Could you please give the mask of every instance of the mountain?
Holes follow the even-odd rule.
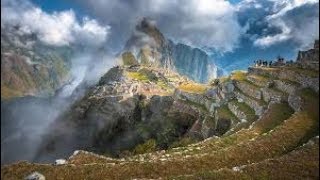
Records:
[[[11,29],[1,28],[1,99],[8,99],[16,97],[20,97],[29,95],[40,96],[45,96],[49,94],[53,94],[55,90],[59,88],[69,80],[70,76],[69,71],[71,67],[71,58],[72,50],[68,47],[55,47],[46,45],[39,41],[35,34],[30,34],[32,35],[19,34],[19,27],[15,27]]]
[[[130,152],[142,151],[137,147],[145,142],[154,141],[154,148],[165,149],[177,143],[183,139],[193,140],[206,138],[215,134],[218,135],[225,132],[227,127],[223,126],[215,127],[213,122],[214,120],[212,116],[208,111],[214,102],[209,94],[206,96],[198,93],[202,93],[209,87],[188,80],[171,71],[162,68],[139,65],[132,66],[121,66],[112,68],[101,78],[99,83],[86,93],[85,97],[78,101],[51,125],[39,151],[37,161],[48,161],[48,157],[54,157],[65,156],[71,153],[75,149],[85,149],[118,157]],[[196,105],[196,103],[201,103],[201,105]]]
[[[50,161],[56,158],[68,158],[58,160],[53,164],[45,164],[21,162],[1,167],[1,179],[20,179],[30,175],[52,178],[73,179],[84,179],[89,177],[93,179],[132,179],[136,178],[145,179],[319,179],[319,69],[308,66],[311,64],[320,66],[314,49],[307,52],[309,54],[297,62],[277,62],[267,66],[248,67],[248,71],[235,71],[230,76],[217,79],[207,84],[199,84],[166,69],[137,63],[132,54],[124,57],[131,59],[134,64],[130,65],[117,66],[111,69],[80,99],[54,122],[50,126],[40,147],[36,161]]]
[[[193,48],[187,45],[180,43],[176,44],[172,41],[166,38],[157,28],[152,20],[144,18],[136,25],[134,32],[125,45],[124,52],[130,52],[136,57],[137,61],[144,64],[148,64],[156,66],[164,67],[164,68],[176,71],[182,75],[184,75],[193,80],[199,82],[203,83],[209,80],[217,77],[217,67],[213,63],[208,55],[202,50],[197,48]]]

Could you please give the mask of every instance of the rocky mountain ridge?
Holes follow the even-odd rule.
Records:
[[[55,90],[60,87],[68,81],[70,77],[69,71],[71,67],[71,59],[72,49],[67,47],[58,47],[48,46],[40,42],[35,35],[23,35],[19,34],[19,27],[14,27],[17,29],[9,29],[1,28],[1,99],[8,99],[16,97],[21,97],[29,95],[38,96],[45,96],[49,94],[53,94]]]
[[[161,67],[175,71],[182,75],[184,75],[193,80],[197,82],[203,83],[207,82],[211,79],[217,78],[218,72],[218,68],[214,64],[210,58],[205,52],[200,49],[191,47],[187,45],[179,43],[177,44],[171,40],[166,38],[157,28],[154,22],[147,18],[143,18],[137,25],[132,35],[127,42],[123,51],[126,52],[131,52],[136,59],[140,63]]]
[[[128,56],[130,60],[125,59],[128,63],[123,66],[117,66],[111,69],[101,78],[99,83],[88,91],[85,96],[77,102],[55,122],[50,126],[51,130],[47,135],[38,154],[38,161],[49,155],[56,158],[71,156],[60,165],[37,164],[22,162],[2,167],[1,178],[23,178],[36,170],[49,179],[62,178],[123,179],[133,178],[193,179],[197,178],[210,179],[291,179],[300,178],[319,179],[319,159],[319,70],[310,68],[301,62],[267,66],[249,67],[247,71],[235,71],[230,76],[217,79],[207,84],[199,84],[166,69],[137,63],[132,56]],[[307,62],[319,63],[319,59],[311,58]],[[86,149],[86,151],[71,152],[75,149]],[[108,155],[102,156],[88,151]]]

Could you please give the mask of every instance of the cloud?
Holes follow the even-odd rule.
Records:
[[[30,34],[35,33],[40,40],[46,44],[59,46],[72,44],[75,43],[79,43],[86,44],[92,46],[98,46],[102,44],[106,41],[110,31],[110,26],[101,26],[95,19],[91,19],[87,17],[84,17],[81,22],[78,22],[74,13],[72,10],[58,12],[48,13],[30,3],[29,1],[13,0],[3,0],[1,6],[2,10],[1,15],[1,27],[9,27],[18,26],[20,33]]]
[[[281,1],[269,0],[273,2],[272,13],[265,18],[265,21],[268,25],[267,29],[264,29],[267,31],[273,28],[279,29],[277,33],[270,33],[259,37],[254,41],[254,45],[261,47],[266,47],[290,40],[295,43],[298,44],[299,48],[305,49],[311,46],[315,39],[319,39],[319,1],[315,0],[297,0]]]
[[[134,1],[122,0],[77,0],[87,8],[91,9],[94,14],[102,21],[109,24],[114,28],[112,30],[113,36],[111,41],[121,45],[128,39],[138,19],[142,17],[148,17],[154,19],[162,33],[175,41],[199,47],[211,47],[220,51],[232,51],[237,45],[239,39],[243,31],[237,20],[234,6],[225,0],[138,0]],[[118,42],[120,38],[122,42]]]

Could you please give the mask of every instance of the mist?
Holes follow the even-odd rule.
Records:
[[[56,91],[55,95],[47,97],[34,97],[30,96],[1,102],[1,165],[23,160],[34,161],[36,154],[43,139],[45,133],[49,132],[50,126],[62,113],[64,113],[73,102],[81,98],[89,87],[96,84],[100,77],[110,69],[115,63],[114,57],[106,52],[101,50],[97,51],[92,49],[79,52],[75,52],[71,60],[72,64],[70,71],[70,79],[68,83],[64,84],[61,88]]]
[[[47,12],[29,0],[1,0],[1,29],[6,29],[9,37],[37,37],[31,41],[27,39],[21,43],[18,38],[13,38],[12,41],[13,46],[24,48],[25,51],[35,51],[33,41],[38,42],[42,45],[52,48],[59,47],[66,47],[72,49],[71,62],[71,67],[69,71],[69,78],[67,82],[57,89],[54,95],[42,97],[31,96],[6,100],[1,99],[1,164],[5,164],[20,160],[26,160],[33,161],[36,153],[43,138],[44,133],[48,132],[51,124],[75,101],[82,97],[88,88],[96,83],[103,74],[107,72],[109,68],[113,66],[115,62],[114,57],[111,53],[106,51],[106,45],[110,32],[110,26],[106,24],[101,24],[96,19],[87,17],[77,18],[73,9],[53,12]],[[28,65],[32,66],[35,63],[29,58]],[[28,47],[17,46],[20,44],[29,44]]]

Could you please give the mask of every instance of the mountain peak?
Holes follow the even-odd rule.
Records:
[[[153,30],[157,29],[156,24],[157,23],[153,20],[149,18],[145,17],[144,17],[139,21],[138,22],[136,26],[136,29],[138,29],[142,31],[149,30]]]

